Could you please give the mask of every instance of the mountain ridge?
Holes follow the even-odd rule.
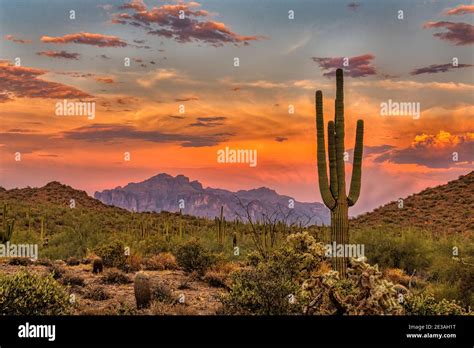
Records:
[[[173,212],[182,211],[183,213],[200,217],[213,218],[218,215],[222,205],[225,218],[229,220],[239,219],[247,221],[249,216],[253,220],[261,220],[267,218],[276,219],[290,223],[301,223],[305,225],[318,224],[329,225],[330,217],[329,210],[321,203],[316,202],[312,203],[299,202],[289,196],[279,194],[274,190],[263,186],[256,189],[232,191],[224,189],[208,187],[204,188],[202,184],[196,180],[191,181],[188,177],[180,174],[174,177],[165,173],[160,173],[138,183],[132,183],[112,189],[95,192],[94,197],[105,204],[115,206],[132,211],[143,212],[148,211],[155,212],[166,211]]]

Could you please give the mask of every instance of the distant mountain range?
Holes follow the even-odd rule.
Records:
[[[204,188],[199,181],[190,181],[188,177],[181,175],[175,177],[162,173],[138,183],[130,183],[125,186],[94,193],[94,197],[105,204],[139,212],[159,212],[163,211],[176,212],[181,209],[182,213],[202,217],[213,218],[219,215],[222,205],[224,215],[227,220],[233,220],[239,218],[246,222],[249,216],[253,221],[265,219],[280,220],[289,223],[300,223],[304,225],[319,224],[330,224],[330,212],[322,203],[309,203],[297,202],[288,196],[280,195],[273,190],[265,187],[249,190],[242,190],[235,192],[222,189]]]

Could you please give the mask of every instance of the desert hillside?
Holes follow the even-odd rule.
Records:
[[[364,228],[385,226],[404,227],[415,227],[431,231],[435,233],[466,233],[470,234],[474,232],[474,172],[471,172],[455,180],[451,181],[444,185],[426,189],[420,192],[407,197],[403,198],[403,207],[399,207],[399,201],[397,200],[378,208],[371,212],[359,216],[350,222],[354,228]]]

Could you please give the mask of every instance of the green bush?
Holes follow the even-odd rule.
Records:
[[[432,294],[418,294],[416,295],[407,296],[404,302],[405,314],[410,315],[465,315],[470,313],[465,310],[455,301],[450,301],[446,299],[442,299],[441,301],[437,301]]]
[[[231,292],[222,299],[224,306],[224,312],[228,314],[257,315],[279,315],[297,313],[301,313],[305,304],[302,295],[302,286],[303,282],[319,271],[324,259],[324,246],[318,242],[306,232],[289,236],[285,245],[276,250],[265,260],[254,252],[249,256],[251,264],[250,268],[235,272],[232,277]]]
[[[406,229],[399,231],[394,231],[387,228],[365,230],[357,232],[354,237],[354,243],[365,244],[365,254],[370,264],[377,264],[381,267],[386,268],[399,268],[404,269],[409,275],[415,271],[426,270],[431,264],[433,257],[433,252],[437,247],[430,238],[422,231],[411,229]]]
[[[0,313],[7,315],[56,315],[67,314],[70,306],[68,294],[62,286],[54,280],[51,274],[45,277],[33,274],[26,271],[21,271],[13,275],[0,274]]]
[[[116,240],[104,245],[99,247],[94,250],[97,255],[101,257],[103,261],[103,265],[107,267],[115,267],[120,268],[124,266],[126,262],[127,257],[125,254],[125,248],[124,244],[120,241]]]
[[[177,263],[184,271],[189,272],[196,272],[200,275],[203,275],[206,270],[214,263],[215,259],[210,253],[209,251],[205,250],[197,240],[191,240],[182,245],[177,248],[176,255]]]

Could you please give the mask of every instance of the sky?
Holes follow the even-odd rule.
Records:
[[[352,170],[351,158],[357,119],[363,119],[365,124],[361,196],[349,213],[356,215],[430,187],[442,184],[474,170],[474,28],[473,24],[474,5],[466,1],[283,1],[279,0],[205,1],[74,1],[0,0],[0,185],[6,188],[40,186],[55,180],[90,193],[144,180],[159,173],[182,174],[207,186],[232,190],[267,187],[305,202],[321,201],[317,183],[314,96],[316,89],[323,92],[325,123],[334,117],[335,69],[344,68],[346,175],[347,186]],[[217,152],[224,148],[257,150],[257,166],[246,163],[218,163]],[[94,117],[57,115],[57,104],[65,102],[88,102],[95,107]],[[420,115],[383,114],[381,105],[419,105]]]

